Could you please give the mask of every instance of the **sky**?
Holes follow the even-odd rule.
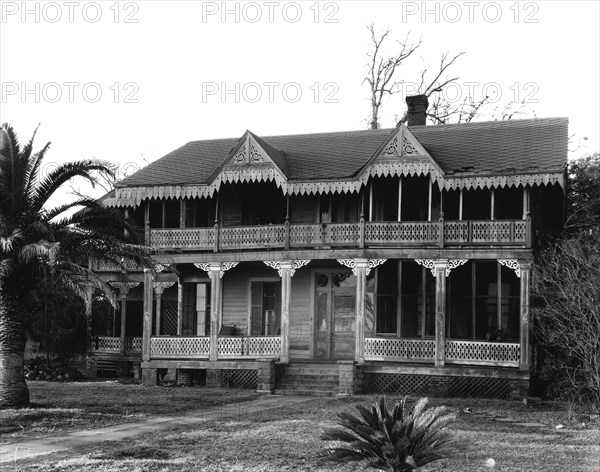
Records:
[[[600,1],[459,1],[455,2],[419,1],[315,1],[215,2],[148,0],[138,1],[0,1],[0,122],[10,122],[23,142],[30,137],[38,124],[37,146],[52,141],[45,170],[65,161],[89,158],[103,159],[116,163],[121,177],[192,140],[241,136],[248,129],[260,136],[366,129],[369,112],[369,85],[364,81],[371,39],[367,27],[372,21],[378,33],[390,28],[382,53],[389,55],[398,50],[397,41],[422,41],[421,47],[398,69],[399,93],[384,101],[381,111],[382,127],[394,127],[396,117],[405,113],[404,96],[413,94],[423,69],[436,70],[443,53],[465,52],[442,78],[459,77],[445,95],[448,100],[462,100],[470,95],[477,101],[487,94],[493,100],[480,119],[489,119],[510,101],[522,102],[528,117],[568,117],[574,157],[600,150]]]

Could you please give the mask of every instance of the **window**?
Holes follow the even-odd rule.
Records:
[[[210,333],[211,289],[210,283],[183,283],[183,290],[182,334],[190,336],[208,336]]]
[[[397,320],[398,316],[397,311],[398,287],[398,265],[397,261],[388,261],[377,268],[377,334],[396,334],[397,330]]]
[[[412,261],[401,261],[401,336],[414,338],[433,337],[435,333],[435,280],[430,270],[423,267]]]
[[[258,282],[251,282],[251,318],[250,323],[252,336],[271,336],[280,334],[281,316],[281,282]]]
[[[519,313],[520,307],[519,280],[514,271],[501,265],[495,261],[469,261],[463,266],[455,268],[451,273],[449,281],[447,319],[447,333],[450,338],[501,341],[516,341],[519,337]]]

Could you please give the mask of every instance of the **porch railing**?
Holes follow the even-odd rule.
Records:
[[[435,355],[435,341],[431,340],[420,340],[389,338],[365,338],[365,360],[402,361],[424,361],[433,362]]]
[[[148,244],[160,249],[184,249],[213,251],[217,252],[242,249],[287,248],[313,248],[339,246],[359,248],[389,246],[421,246],[436,247],[470,245],[492,245],[530,247],[530,219],[517,220],[471,221],[380,222],[333,223],[313,224],[294,224],[229,227],[218,226],[207,228],[151,229]]]
[[[210,339],[208,336],[196,337],[189,337],[177,336],[169,337],[157,336],[150,339],[150,354],[152,358],[185,358],[208,359],[210,348]]]
[[[445,340],[445,363],[450,364],[477,365],[483,365],[509,367],[519,367],[520,355],[520,344],[514,343],[473,341]],[[365,338],[365,359],[375,361],[434,362],[435,354],[435,340],[420,340],[389,338]]]
[[[281,351],[281,336],[251,336],[249,337],[219,337],[218,342],[218,359],[244,358],[279,358]]]
[[[281,336],[253,336],[249,337],[218,337],[218,359],[246,359],[269,358],[279,358],[281,350]],[[206,336],[197,337],[171,336],[153,336],[150,341],[150,358],[179,358],[208,359],[210,351],[210,337]]]
[[[97,352],[121,352],[121,337],[97,336],[92,338],[91,346],[92,344],[92,351]],[[126,352],[141,352],[142,348],[142,337],[126,337],[125,344]]]
[[[470,341],[447,340],[445,344],[445,363],[499,366],[518,367],[520,358],[520,345],[516,343]]]

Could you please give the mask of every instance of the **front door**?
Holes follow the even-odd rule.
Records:
[[[340,272],[333,272],[329,273],[316,273],[315,278],[315,299],[316,303],[315,310],[315,357],[325,359],[354,359],[355,350],[356,302],[356,277],[350,273]]]

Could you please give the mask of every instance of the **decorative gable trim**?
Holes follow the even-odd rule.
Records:
[[[372,157],[370,161],[364,169],[359,175],[358,179],[366,183],[369,177],[373,177],[421,175],[429,175],[434,182],[443,178],[444,173],[442,169],[417,139],[407,126],[400,124],[397,129],[397,132],[389,138],[384,144],[383,148]]]

